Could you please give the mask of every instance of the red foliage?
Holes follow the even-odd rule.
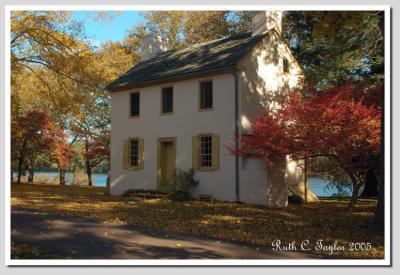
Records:
[[[35,154],[47,154],[54,159],[63,167],[67,166],[74,153],[67,143],[67,139],[65,133],[57,127],[46,111],[38,110],[33,110],[28,112],[24,115],[17,118],[11,123],[12,130],[11,137],[12,158],[23,161],[28,157]]]
[[[323,91],[310,90],[305,93],[309,96],[304,96],[299,92],[292,92],[285,102],[281,103],[280,108],[276,109],[258,117],[252,125],[252,136],[240,136],[240,142],[241,146],[239,150],[235,150],[232,146],[228,146],[232,153],[242,155],[253,155],[267,159],[275,153],[292,155],[295,159],[307,156],[324,156],[331,157],[334,164],[338,165],[348,173],[351,170],[361,174],[371,167],[369,156],[379,153],[381,121],[381,108],[378,100],[371,100],[382,92],[382,88],[378,87],[367,92],[359,86],[350,83],[346,84]]]
[[[61,130],[57,129],[58,130],[55,129],[53,142],[52,153],[53,158],[55,159],[57,163],[59,168],[64,169],[66,169],[75,155],[76,153],[71,147],[67,140],[67,137],[65,133]]]
[[[110,131],[104,131],[99,135],[91,135],[90,144],[88,144],[88,149],[86,153],[85,154],[85,159],[89,162],[92,167],[94,167],[98,165],[104,160],[109,159],[110,151],[110,135],[111,135]]]

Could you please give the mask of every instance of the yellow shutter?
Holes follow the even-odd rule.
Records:
[[[193,136],[192,139],[192,168],[196,170],[199,168],[199,157],[198,138],[199,140],[198,136]]]
[[[129,139],[125,139],[124,141],[123,139],[123,165],[124,169],[129,169]]]
[[[219,135],[212,135],[212,169],[214,170],[218,170],[219,168]]]
[[[138,141],[138,147],[139,151],[138,154],[139,152],[138,159],[139,157],[138,162],[138,168],[143,169],[144,165],[144,140],[143,138],[139,138]]]

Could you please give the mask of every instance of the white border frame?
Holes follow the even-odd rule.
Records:
[[[387,266],[391,265],[391,219],[391,128],[391,45],[390,41],[391,31],[391,13],[389,5],[342,5],[338,6],[332,5],[253,5],[249,6],[241,5],[232,6],[228,5],[167,5],[163,6],[155,5],[5,5],[5,76],[6,83],[4,116],[5,120],[5,157],[6,171],[10,171],[10,101],[11,95],[10,84],[10,13],[14,10],[103,10],[117,11],[173,10],[355,10],[385,10],[385,32],[384,36],[385,48],[384,58],[385,62],[385,98],[384,102],[385,114],[384,126],[385,130],[385,138],[384,142],[385,152],[385,216],[384,259],[378,260],[363,260],[353,259],[343,260],[325,259],[273,260],[266,259],[260,260],[128,260],[19,260],[11,259],[11,235],[10,210],[11,188],[9,175],[5,172],[3,180],[5,185],[5,264],[9,266],[56,266],[60,265],[67,266],[87,265],[92,266],[114,266],[118,265],[143,266]]]

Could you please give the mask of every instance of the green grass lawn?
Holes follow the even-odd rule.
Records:
[[[349,242],[370,242],[373,250],[365,251],[346,251],[334,252],[333,256],[340,258],[344,257],[359,258],[384,258],[383,235],[370,230],[368,226],[373,218],[373,214],[376,204],[376,200],[368,199],[361,199],[352,214],[346,212],[347,200],[324,199],[319,202],[305,205],[295,204],[282,209],[271,209],[261,206],[221,202],[210,202],[195,200],[184,202],[173,202],[164,197],[150,197],[136,195],[131,197],[108,196],[104,195],[105,188],[99,187],[87,187],[29,184],[12,184],[12,206],[51,212],[63,213],[92,218],[98,220],[119,223],[129,223],[166,231],[190,233],[205,236],[215,237],[228,240],[237,240],[264,245],[271,245],[272,241],[279,239],[283,242],[300,241],[307,239],[313,243],[319,239],[331,244],[336,241],[347,246]],[[328,255],[328,251],[313,251],[309,252]]]

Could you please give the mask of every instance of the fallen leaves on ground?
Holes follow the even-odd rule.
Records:
[[[23,244],[12,242],[11,245],[11,259],[68,259],[68,258],[53,254],[46,251],[44,251],[35,246],[24,244]]]
[[[333,244],[336,240],[341,245],[348,246],[349,242],[370,242],[373,250],[365,251],[337,251],[332,255],[338,259],[343,257],[373,259],[384,257],[383,235],[372,231],[369,227],[373,218],[376,200],[368,199],[361,199],[352,214],[346,212],[347,200],[322,200],[316,203],[291,205],[282,209],[272,209],[262,206],[221,202],[211,202],[195,200],[187,202],[173,202],[164,197],[156,199],[148,199],[138,196],[129,197],[109,196],[103,195],[105,189],[100,187],[57,186],[53,185],[28,184],[12,184],[12,206],[50,212],[82,216],[105,222],[120,223],[129,223],[169,232],[181,232],[230,240],[237,240],[262,245],[271,245],[274,240],[279,239],[284,243],[295,241],[299,244],[306,239],[313,243],[322,238],[327,244]],[[311,250],[312,253],[328,255],[330,251],[317,251]]]

